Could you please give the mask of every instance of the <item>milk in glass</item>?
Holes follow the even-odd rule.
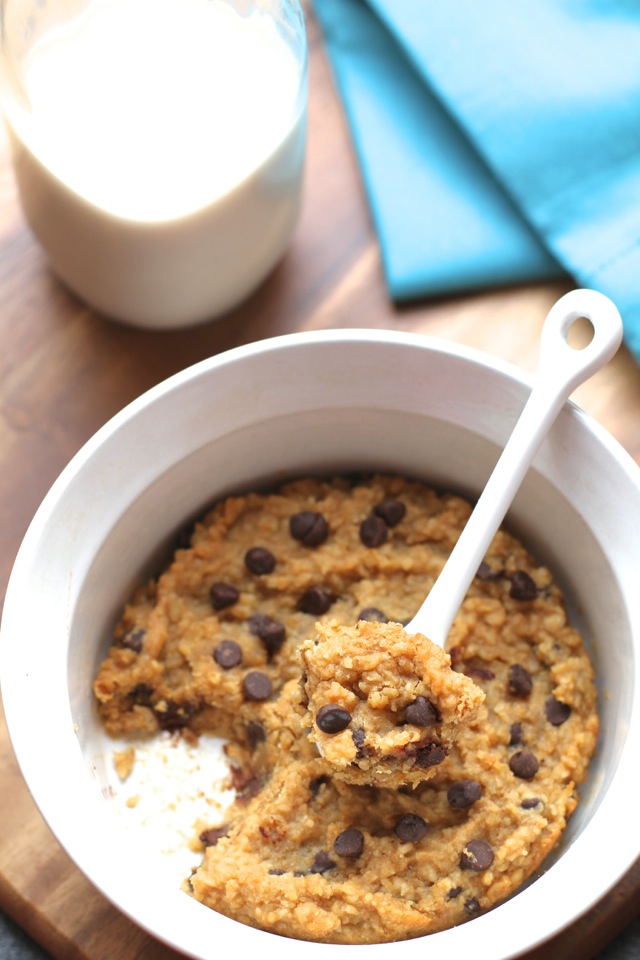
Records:
[[[7,0],[5,16],[4,110],[12,143],[16,177],[25,215],[59,276],[88,304],[107,315],[140,326],[171,327],[200,322],[228,311],[251,293],[279,261],[291,237],[301,203],[306,113],[306,52],[303,35],[293,46],[276,19],[255,3],[230,3],[223,0],[99,0],[68,4],[70,14],[46,25],[47,0],[33,5],[37,13],[14,23],[22,50],[11,54],[11,0]],[[305,30],[299,13],[298,34]],[[37,8],[46,22],[39,26]]]

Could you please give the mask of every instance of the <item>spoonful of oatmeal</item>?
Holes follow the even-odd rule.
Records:
[[[349,628],[334,620],[317,625],[317,636],[304,642],[300,649],[303,692],[309,736],[332,769],[333,774],[349,782],[396,787],[428,779],[447,756],[458,725],[472,721],[484,699],[484,692],[468,677],[451,669],[451,659],[443,649],[457,612],[541,444],[571,393],[615,355],[622,338],[622,321],[614,304],[599,292],[580,288],[563,296],[552,306],[542,329],[538,371],[532,391],[484,489],[441,572],[415,616],[406,625],[361,621]],[[579,349],[569,344],[569,331],[581,317],[589,320],[592,338]],[[525,581],[516,587],[522,592],[536,585]]]

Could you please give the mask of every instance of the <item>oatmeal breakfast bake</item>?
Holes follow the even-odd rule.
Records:
[[[274,491],[230,496],[212,508],[160,576],[140,589],[126,606],[93,687],[105,729],[115,736],[146,737],[166,729],[191,738],[209,731],[224,737],[236,798],[221,821],[194,826],[197,862],[183,886],[188,895],[238,921],[281,935],[331,943],[377,943],[416,937],[468,921],[505,899],[534,874],[557,841],[578,801],[577,786],[584,780],[599,730],[593,670],[579,633],[569,624],[562,595],[551,574],[506,529],[497,533],[451,628],[446,654],[421,635],[410,637],[404,630],[441,570],[472,508],[463,498],[394,475],[293,480]]]

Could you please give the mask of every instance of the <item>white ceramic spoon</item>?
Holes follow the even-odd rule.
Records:
[[[444,646],[453,621],[472,581],[541,443],[572,391],[606,363],[616,353],[622,338],[622,321],[614,304],[602,294],[586,289],[577,289],[566,294],[553,305],[545,321],[541,336],[539,368],[533,389],[509,439],[448,560],[418,612],[405,628],[408,633],[421,633],[440,646]],[[568,344],[567,337],[573,322],[585,316],[592,325],[593,335],[587,346],[577,350]]]

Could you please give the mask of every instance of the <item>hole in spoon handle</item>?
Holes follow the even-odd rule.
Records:
[[[583,382],[614,356],[622,340],[622,322],[617,308],[605,295],[591,289],[576,289],[564,295],[553,305],[546,318],[541,335],[538,375],[565,382],[568,396],[576,386]],[[572,347],[568,340],[569,332],[575,321],[585,316],[591,324],[592,336],[589,342],[581,348]]]

